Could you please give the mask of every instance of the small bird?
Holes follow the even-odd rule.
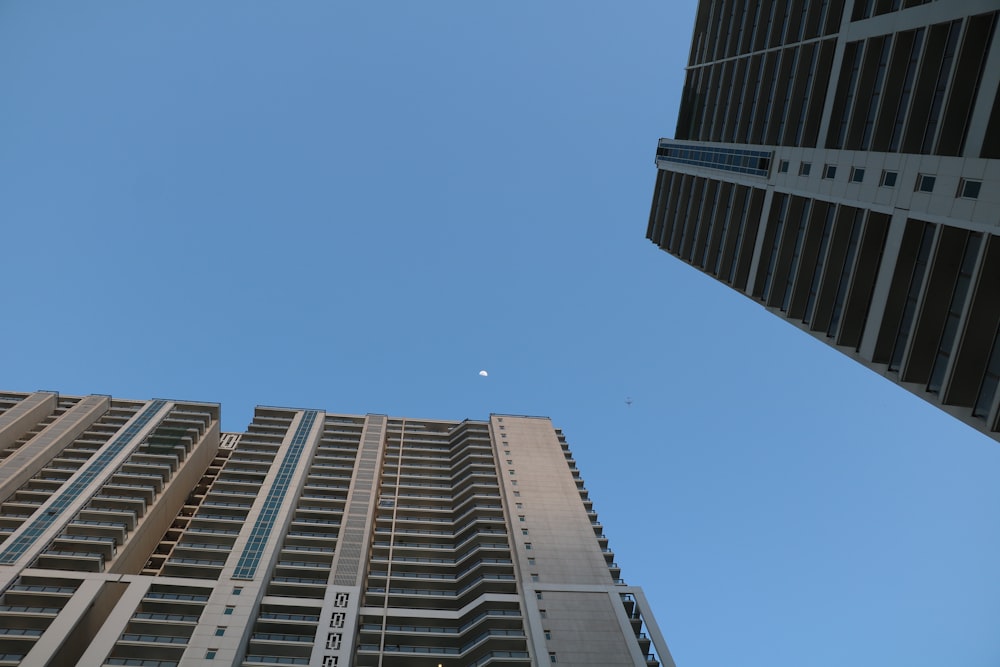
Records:
[[[626,397],[625,401],[626,405],[630,407],[632,405],[633,401],[631,397]]]

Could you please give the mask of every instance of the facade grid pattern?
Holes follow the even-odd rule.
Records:
[[[314,409],[305,412],[300,423],[295,432],[266,497],[263,508],[254,525],[247,544],[242,553],[233,575],[233,579],[253,579],[283,502],[292,479],[292,473],[298,464],[305,446],[307,437],[313,426],[318,414]]]
[[[944,2],[909,0],[703,0],[699,3],[675,137],[657,141],[657,174],[646,237],[654,244],[760,303],[783,318],[992,437],[1000,439],[1000,394],[997,390],[1000,350],[1000,305],[994,294],[1000,270],[1000,49],[996,38],[1000,9],[975,0]],[[731,172],[706,158],[722,151],[769,154],[768,168],[758,175]],[[664,154],[668,146],[683,146],[685,161]]]
[[[59,519],[65,510],[104,471],[107,466],[133,439],[168,402],[161,400],[151,402],[123,432],[118,436],[49,504],[46,512],[39,516],[0,553],[0,564],[10,564],[15,562]]]
[[[221,434],[218,405],[175,401],[140,402],[8,392],[0,398],[0,440],[32,452],[60,420],[73,422],[36,476],[16,477],[0,518],[29,525],[48,513],[31,488],[72,459],[78,462],[37,496],[54,500],[71,494],[81,504],[56,537],[24,545],[21,558],[0,574],[0,664],[186,667],[302,665],[406,667],[421,659],[448,667],[498,664],[525,667],[547,664],[554,653],[563,663],[674,667],[641,589],[624,583],[563,434],[544,418],[493,415],[489,421],[446,421],[331,414],[318,410],[259,407],[244,434]],[[17,465],[24,461],[10,457],[0,460],[0,480]],[[72,484],[89,470],[84,487]]]

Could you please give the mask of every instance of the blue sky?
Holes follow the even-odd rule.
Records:
[[[2,388],[220,401],[226,429],[243,430],[256,403],[449,419],[484,418],[491,412],[548,415],[566,432],[627,582],[644,586],[679,666],[994,666],[1000,663],[1000,447],[659,250],[644,239],[653,182],[655,142],[674,128],[695,2],[622,3],[0,2],[0,258],[4,282],[0,358]]]

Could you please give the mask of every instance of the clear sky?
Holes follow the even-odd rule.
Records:
[[[222,402],[225,429],[243,430],[256,403],[446,419],[485,418],[492,412],[550,416],[566,433],[627,582],[644,586],[678,666],[844,667],[997,667],[1000,657],[1000,444],[985,438],[654,247],[644,237],[653,186],[655,139],[673,132],[693,21],[694,0],[606,2],[184,2],[0,0],[0,388],[140,398],[165,397]]]

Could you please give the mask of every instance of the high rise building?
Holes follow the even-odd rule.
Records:
[[[985,433],[997,439],[1000,368],[1000,238],[1000,50],[996,38],[999,3],[995,0],[703,0],[699,4],[675,138],[659,140],[655,161],[658,169],[647,237],[663,249],[735,289],[800,328]]]
[[[624,584],[563,434],[545,418],[492,415],[488,421],[438,421],[259,406],[245,433],[220,433],[220,406],[210,403],[0,392],[0,665],[138,665],[143,667],[312,665],[316,667],[542,665],[674,665],[640,588]]]

